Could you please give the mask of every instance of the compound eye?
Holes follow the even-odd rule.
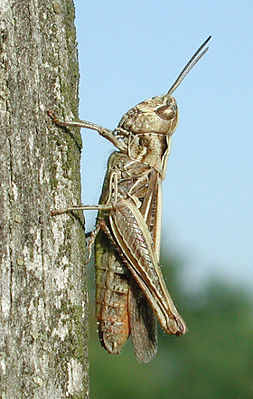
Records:
[[[162,106],[155,110],[156,114],[161,118],[165,120],[171,120],[175,118],[176,118],[177,112],[177,107],[175,103],[169,103],[171,104]]]

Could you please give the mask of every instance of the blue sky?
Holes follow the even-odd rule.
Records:
[[[218,275],[233,283],[248,286],[253,274],[252,262],[253,258],[253,210],[252,155],[253,145],[252,116],[252,22],[253,6],[251,1],[177,1],[126,0],[118,1],[87,1],[75,0],[76,21],[81,79],[80,84],[80,117],[112,129],[117,125],[122,115],[139,102],[155,95],[165,94],[185,64],[203,41],[211,34],[210,49],[173,94],[178,104],[180,120],[174,136],[171,153],[168,163],[167,175],[163,185],[163,216],[162,249],[182,259],[184,264],[183,279],[193,290],[207,275]],[[83,203],[94,204],[98,202],[108,157],[114,148],[94,131],[82,130],[84,148],[82,161]],[[87,229],[92,229],[95,221],[95,213],[86,211]]]

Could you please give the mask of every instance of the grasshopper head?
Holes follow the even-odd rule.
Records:
[[[138,161],[156,169],[160,174],[163,179],[165,172],[167,160],[170,151],[171,137],[177,126],[178,118],[178,113],[176,101],[171,95],[179,85],[192,68],[205,53],[208,49],[208,47],[202,50],[211,38],[210,35],[191,58],[169,90],[167,94],[153,97],[142,102],[131,109],[122,117],[116,130],[118,137],[123,138],[126,146],[126,150],[130,159]]]
[[[154,167],[163,177],[165,173],[165,167],[169,152],[170,146],[171,136],[176,129],[178,118],[177,104],[173,97],[166,95],[161,95],[146,100],[140,103],[126,113],[119,122],[118,129],[125,132],[127,143],[127,149],[128,155],[131,159],[139,161],[149,166]]]
[[[127,132],[134,135],[140,135],[152,133],[162,135],[171,135],[176,129],[178,117],[176,100],[173,97],[165,95],[160,95],[146,100],[140,103],[130,110],[124,115],[119,123],[118,128],[122,129]]]

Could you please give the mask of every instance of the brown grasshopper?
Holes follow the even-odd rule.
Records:
[[[155,356],[157,349],[157,335],[156,316],[167,334],[183,335],[187,330],[185,323],[176,308],[166,287],[159,263],[162,198],[161,183],[165,176],[172,135],[177,126],[178,114],[176,101],[171,95],[191,69],[209,48],[203,49],[212,36],[210,36],[200,47],[187,64],[169,90],[167,94],[150,98],[140,103],[128,111],[122,118],[114,132],[88,121],[66,122],[58,120],[50,110],[49,114],[55,123],[64,126],[82,127],[95,130],[112,143],[119,151],[113,152],[108,161],[108,166],[99,205],[89,206],[90,205],[73,206],[69,208],[52,212],[53,215],[73,211],[81,211],[89,209],[99,210],[95,230],[91,233],[88,248],[90,258],[92,247],[95,241],[96,289],[96,314],[100,342],[110,354],[118,354],[131,333],[136,356],[139,362],[148,362]]]

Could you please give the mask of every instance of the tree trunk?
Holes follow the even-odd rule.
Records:
[[[1,183],[0,204],[1,304],[2,309],[0,345],[1,363],[1,397],[6,399],[33,398],[88,398],[87,329],[87,295],[84,265],[85,236],[82,216],[65,215],[51,216],[52,209],[80,203],[80,165],[81,143],[79,130],[67,130],[55,126],[47,114],[47,109],[53,109],[59,117],[72,118],[77,116],[78,102],[78,70],[73,1],[69,0],[11,0],[1,0],[0,7],[1,18],[0,23],[1,70],[0,74],[1,92],[0,179]]]

